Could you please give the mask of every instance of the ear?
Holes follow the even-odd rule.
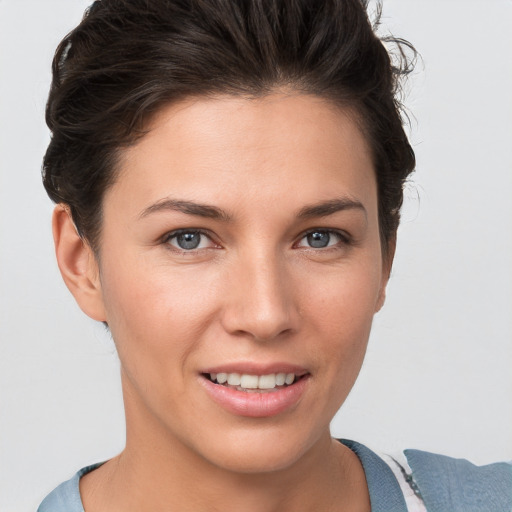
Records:
[[[59,204],[54,208],[52,223],[55,250],[58,264],[61,274],[66,285],[74,297],[80,308],[90,317],[99,321],[106,321],[98,265],[94,254],[89,244],[79,236],[76,229],[67,205]]]
[[[382,308],[385,302],[386,294],[386,290],[390,275],[395,253],[396,247],[396,236],[390,239],[387,246],[383,252],[383,261],[381,283],[375,310],[376,313]]]

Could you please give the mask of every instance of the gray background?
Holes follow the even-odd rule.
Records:
[[[389,454],[410,446],[483,462],[512,459],[512,206],[512,64],[510,54],[512,46],[512,2],[508,0],[385,0],[382,32],[391,31],[412,41],[424,56],[409,84],[408,106],[412,114],[411,138],[418,157],[418,170],[408,187],[397,255],[385,308],[376,317],[367,358],[357,385],[333,423],[333,434],[356,439]],[[88,0],[0,0],[0,485],[0,512],[32,511],[47,492],[84,465],[110,457],[123,448],[124,429],[117,356],[105,329],[86,318],[78,309],[60,279],[53,256],[50,223],[52,206],[40,185],[40,164],[49,136],[43,120],[52,54],[61,37],[77,23]]]

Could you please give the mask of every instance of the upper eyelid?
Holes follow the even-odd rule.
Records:
[[[200,228],[180,228],[178,229],[169,231],[160,238],[160,243],[161,243],[167,246],[169,250],[177,251],[183,254],[193,254],[202,251],[221,247],[220,242],[207,230]],[[198,233],[207,237],[211,243],[211,247],[207,247],[191,249],[182,249],[171,244],[170,240],[183,233],[191,233],[189,232]]]
[[[309,228],[302,233],[304,235],[314,232],[324,232],[343,233],[344,231],[345,230],[335,228],[317,227],[312,227],[314,228]]]
[[[180,234],[185,233],[199,233],[210,238],[213,242],[213,236],[209,231],[202,228],[181,228],[169,231],[164,234],[161,238],[162,240],[166,241]]]
[[[356,242],[352,236],[344,230],[329,228],[312,228],[302,233],[296,240],[292,246],[297,250],[301,250],[319,252],[327,252],[335,250],[345,249],[356,244]],[[320,232],[333,234],[339,238],[337,242],[334,244],[319,248],[303,245],[299,245],[308,235],[316,232]]]
[[[221,245],[218,238],[208,230],[203,228],[179,228],[177,229],[166,232],[161,238],[162,242],[167,242],[171,239],[182,233],[192,232],[199,233],[205,236],[215,244]],[[352,241],[352,236],[344,230],[333,228],[327,228],[313,227],[301,232],[295,239],[294,245],[299,242],[308,235],[315,232],[324,232],[337,235],[347,243]]]
[[[338,235],[343,238],[349,240],[352,238],[350,234],[344,230],[340,229],[330,228],[311,228],[301,233],[297,238],[299,240],[312,233],[319,232],[334,233],[332,234]]]

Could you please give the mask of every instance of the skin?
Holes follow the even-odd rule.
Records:
[[[374,313],[382,307],[392,256],[383,260],[379,235],[376,180],[368,146],[352,115],[317,97],[277,93],[258,99],[224,97],[191,99],[163,108],[153,120],[148,134],[122,155],[119,178],[104,196],[102,233],[98,255],[78,236],[64,204],[56,207],[53,223],[57,257],[64,280],[84,312],[94,319],[108,322],[120,357],[127,426],[127,446],[121,454],[81,479],[80,489],[86,512],[105,511],[224,510],[267,511],[282,510],[370,510],[368,492],[362,468],[355,454],[330,438],[329,423],[351,390],[362,364]],[[210,399],[200,382],[205,368],[243,361],[264,364],[283,362],[300,366],[309,373],[305,389],[296,404],[273,417],[253,418],[232,414]],[[206,204],[222,210],[225,216],[214,218],[178,210],[169,200]],[[172,234],[178,229],[202,229],[200,248],[185,252]],[[330,234],[328,247],[314,249],[306,235],[310,229]],[[326,203],[339,205],[327,211],[311,211],[312,206]],[[309,207],[309,217],[299,214]]]

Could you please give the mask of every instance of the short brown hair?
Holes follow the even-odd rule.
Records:
[[[165,104],[191,96],[221,94],[262,96],[281,86],[326,98],[337,104],[351,107],[361,120],[374,160],[378,191],[379,222],[383,248],[396,236],[402,202],[404,182],[415,166],[415,156],[402,126],[401,105],[397,97],[400,77],[412,69],[403,48],[414,50],[406,41],[392,39],[402,57],[400,66],[393,63],[383,42],[375,34],[367,14],[367,2],[362,0],[101,0],[93,3],[78,26],[60,42],[53,63],[53,79],[45,116],[52,135],[43,163],[43,182],[51,200],[68,204],[79,233],[96,249],[101,231],[102,198],[106,189],[115,181],[117,156],[122,148],[134,143],[143,133],[148,119]]]

